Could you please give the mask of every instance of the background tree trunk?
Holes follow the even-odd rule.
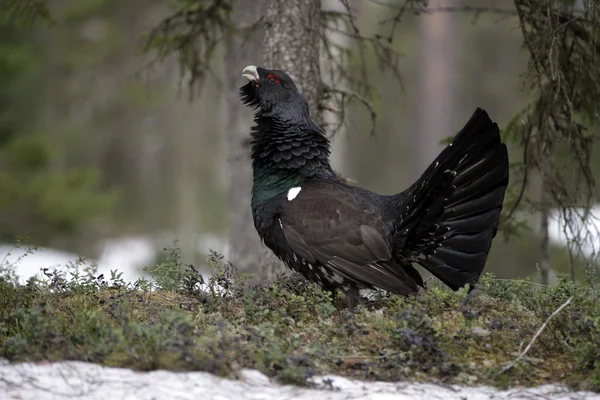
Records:
[[[548,191],[548,179],[545,173],[543,171],[541,178],[540,201],[540,262],[539,264],[541,283],[545,285],[549,285],[550,277],[550,257],[549,234],[549,220],[551,216],[548,203],[550,198]]]
[[[418,20],[419,32],[419,51],[418,58],[419,72],[416,91],[417,95],[416,112],[415,146],[414,177],[419,177],[444,147],[439,143],[444,137],[452,135],[454,107],[455,101],[453,84],[456,75],[457,49],[456,41],[457,15],[450,13],[439,12],[421,15]],[[433,8],[439,5],[450,6],[456,6],[460,5],[458,0],[452,0],[443,2],[431,2],[430,6]]]
[[[321,124],[322,120],[318,106],[322,91],[321,73],[319,65],[319,53],[320,43],[319,30],[321,22],[321,0],[267,0],[264,20],[265,32],[262,50],[263,65],[267,68],[278,69],[286,72],[292,79],[308,103],[310,110],[310,115],[317,124]],[[267,247],[263,247],[260,269],[261,278],[268,281],[273,280],[277,275],[288,270]]]
[[[269,249],[261,243],[253,224],[250,205],[250,196],[252,185],[252,171],[249,157],[248,138],[252,119],[251,112],[240,103],[239,88],[244,83],[239,79],[242,69],[248,65],[254,65],[283,70],[291,76],[308,102],[312,116],[319,122],[318,102],[322,89],[319,65],[319,41],[318,30],[320,22],[320,0],[268,0],[247,2],[240,0],[235,3],[237,26],[249,26],[257,21],[264,14],[264,31],[254,31],[250,37],[232,36],[225,59],[226,81],[227,139],[229,174],[229,190],[228,199],[230,212],[229,227],[230,259],[240,271],[255,273],[255,279],[272,280],[277,274],[287,270]]]
[[[322,86],[319,61],[321,13],[321,0],[268,0],[265,16],[265,40],[262,52],[265,67],[282,70],[289,74],[309,104],[311,117],[320,125],[322,119],[318,110],[318,103],[321,98]]]
[[[340,174],[345,177],[351,178],[349,173],[352,167],[351,163],[351,159],[348,155],[348,133],[344,124],[333,135],[327,134],[331,141],[331,150],[330,163],[335,172]],[[344,63],[342,49],[348,49],[352,48],[352,41],[348,26],[342,25],[339,32],[329,31],[324,32],[325,39],[330,43],[336,44],[330,48],[333,57],[337,57],[340,64]],[[332,11],[342,13],[347,12],[347,5],[349,5],[359,21],[369,16],[367,12],[362,12],[361,6],[365,4],[358,0],[350,0],[345,4],[340,0],[322,0],[322,11]],[[323,56],[321,60],[321,69],[322,75],[325,79],[324,83],[341,90],[351,90],[348,86],[341,83],[335,84],[326,79],[336,74],[336,65],[329,60],[328,57]],[[323,123],[329,127],[337,124],[339,115],[325,112],[321,112],[320,116]]]
[[[227,124],[226,129],[227,160],[229,176],[228,202],[229,210],[229,259],[241,272],[252,273],[259,273],[266,252],[254,227],[251,212],[250,200],[252,185],[252,172],[248,148],[249,135],[252,119],[252,112],[240,102],[239,89],[245,83],[241,75],[242,69],[248,65],[263,65],[260,55],[263,42],[263,30],[258,30],[251,33],[249,37],[234,35],[230,38],[225,56],[225,107]],[[252,1],[239,0],[233,3],[236,10],[234,23],[238,26],[249,26],[259,20],[264,10],[265,2],[260,0]]]

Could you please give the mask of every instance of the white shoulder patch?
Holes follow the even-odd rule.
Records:
[[[290,189],[289,190],[287,194],[287,200],[290,201],[291,201],[296,198],[300,191],[301,191],[301,187],[294,187]]]

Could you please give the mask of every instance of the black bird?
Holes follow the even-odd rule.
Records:
[[[255,110],[254,125],[251,131],[251,155],[253,171],[253,184],[251,205],[255,227],[264,243],[289,267],[328,290],[342,289],[346,294],[351,308],[357,303],[359,288],[378,288],[404,295],[418,291],[424,282],[412,263],[420,264],[454,291],[468,284],[473,287],[483,270],[492,241],[496,233],[509,176],[507,147],[501,140],[498,127],[484,110],[478,108],[462,129],[412,186],[396,195],[380,195],[349,184],[337,177],[329,164],[330,144],[323,131],[311,120],[307,103],[288,75],[281,71],[249,66],[241,74],[250,81],[240,90],[243,103]]]

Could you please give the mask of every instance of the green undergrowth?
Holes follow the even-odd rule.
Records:
[[[525,280],[499,280],[488,274],[483,276],[476,294],[467,298],[467,290],[452,292],[435,283],[421,293],[408,297],[378,295],[353,310],[347,310],[344,295],[325,292],[295,275],[285,276],[270,284],[252,286],[218,255],[211,254],[212,276],[205,281],[192,267],[181,265],[178,252],[173,249],[168,260],[151,270],[154,280],[127,285],[115,274],[109,278],[89,273],[67,277],[48,272],[47,282],[32,281],[19,286],[7,272],[0,280],[0,356],[14,362],[48,360],[79,360],[137,369],[200,370],[235,378],[240,368],[255,368],[284,383],[309,384],[312,375],[331,373],[367,380],[412,380],[470,385],[487,384],[503,387],[560,382],[577,389],[600,391],[600,293],[590,272],[587,284],[577,286],[564,277],[556,286],[548,287]],[[551,319],[521,359],[508,370],[500,372],[523,352],[549,316],[570,298],[571,302]]]

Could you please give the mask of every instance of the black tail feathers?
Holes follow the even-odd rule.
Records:
[[[505,193],[509,177],[507,147],[501,140],[498,127],[483,109],[477,109],[464,127],[434,161],[417,182],[401,195],[403,211],[399,221],[395,241],[398,257],[419,263],[448,286],[455,290],[469,283],[473,285],[478,279],[485,265],[492,240],[496,234]]]

